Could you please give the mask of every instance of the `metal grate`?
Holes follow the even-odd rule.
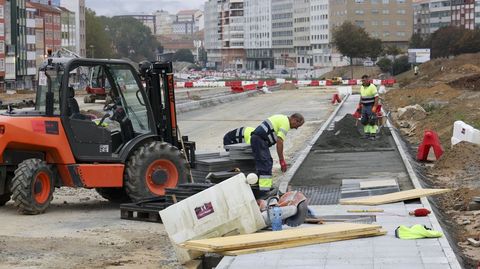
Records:
[[[338,204],[340,198],[341,188],[340,184],[329,184],[331,185],[315,186],[314,187],[308,186],[292,186],[292,190],[297,190],[303,193],[308,199],[308,205],[329,205]]]

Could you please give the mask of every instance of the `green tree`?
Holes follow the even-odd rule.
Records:
[[[402,50],[396,46],[394,45],[390,45],[392,46],[387,46],[384,52],[385,52],[386,55],[390,55],[393,56],[393,63],[397,62],[396,61],[396,56],[402,53]],[[394,63],[392,66],[392,74],[396,74],[395,69],[396,65]]]
[[[353,58],[364,58],[371,55],[373,50],[370,48],[374,43],[367,32],[362,28],[353,24],[347,20],[341,25],[333,30],[333,42],[335,46],[341,54],[348,57],[350,61],[351,71],[351,75],[353,78]]]
[[[463,30],[463,34],[458,41],[454,44],[453,48],[453,52],[455,55],[465,53],[475,53],[480,51],[480,32],[477,28],[476,30]]]
[[[114,17],[112,18],[102,17],[106,31],[113,41],[113,48],[117,58],[128,58],[137,62],[144,60],[148,60],[152,61],[156,59],[156,54],[161,45],[152,34],[149,28],[136,19],[129,17]]]
[[[382,46],[382,41],[379,39],[374,38],[370,38],[370,41],[368,47],[369,51],[368,51],[367,55],[372,59],[379,57],[384,51],[383,44]]]
[[[396,75],[407,71],[410,70],[410,64],[408,61],[408,56],[401,56],[393,62],[393,75]]]
[[[88,8],[85,13],[86,37],[87,57],[104,58],[110,58],[113,56],[112,49],[112,42],[108,35],[105,31],[105,27],[101,19],[94,14],[96,13]]]
[[[180,61],[194,63],[194,57],[192,53],[189,49],[180,49],[176,51],[173,56],[173,61]]]
[[[409,44],[409,48],[426,48],[426,42],[420,33],[414,33],[411,38]]]
[[[462,28],[451,26],[443,27],[434,32],[431,37],[431,53],[433,58],[443,57],[447,57],[455,54],[455,46],[460,40],[464,34],[467,30]]]
[[[207,60],[208,59],[207,56],[207,52],[204,47],[201,47],[199,50],[199,62],[202,67],[206,66]]]
[[[381,58],[376,64],[382,71],[383,72],[389,72],[391,69],[393,64],[391,60],[387,58]]]

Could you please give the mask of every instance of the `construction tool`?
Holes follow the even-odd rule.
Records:
[[[301,192],[296,191],[292,191],[284,194],[278,199],[278,203],[276,206],[280,207],[282,219],[285,224],[291,227],[295,227],[300,225],[304,223],[308,212],[308,208],[307,199]],[[271,226],[271,221],[269,217],[268,207],[271,206],[267,201],[272,199],[270,198],[266,200],[259,199],[257,202],[260,208],[262,215],[267,226]]]
[[[421,217],[429,215],[431,212],[431,211],[425,208],[418,208],[413,211],[409,212],[409,216],[410,215],[417,217]]]

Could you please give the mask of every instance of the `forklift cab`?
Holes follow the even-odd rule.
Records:
[[[73,155],[78,162],[121,162],[122,151],[128,148],[129,144],[138,137],[156,135],[155,125],[152,115],[151,108],[137,72],[129,62],[114,60],[73,59],[65,63],[59,64],[51,63],[44,68],[44,75],[47,79],[40,77],[36,106],[36,110],[61,117],[61,121],[68,139]],[[85,73],[90,74],[92,70],[99,70],[105,75],[101,79],[107,80],[110,86],[109,93],[112,98],[111,102],[86,103],[81,95],[85,93],[84,89],[75,90],[70,86],[73,81],[86,77]]]

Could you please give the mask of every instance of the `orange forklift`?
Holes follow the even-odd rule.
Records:
[[[19,212],[25,214],[42,214],[48,207],[53,197],[55,187],[95,188],[101,196],[113,202],[137,201],[164,195],[166,188],[170,188],[190,181],[189,164],[194,164],[195,144],[186,137],[179,138],[177,126],[172,63],[143,62],[138,70],[127,61],[74,58],[49,58],[39,72],[39,82],[34,110],[10,110],[0,115],[0,207],[12,199]],[[81,73],[93,69],[101,71],[110,86],[108,94],[113,99],[102,108],[104,115],[93,116],[80,109],[72,84]]]

